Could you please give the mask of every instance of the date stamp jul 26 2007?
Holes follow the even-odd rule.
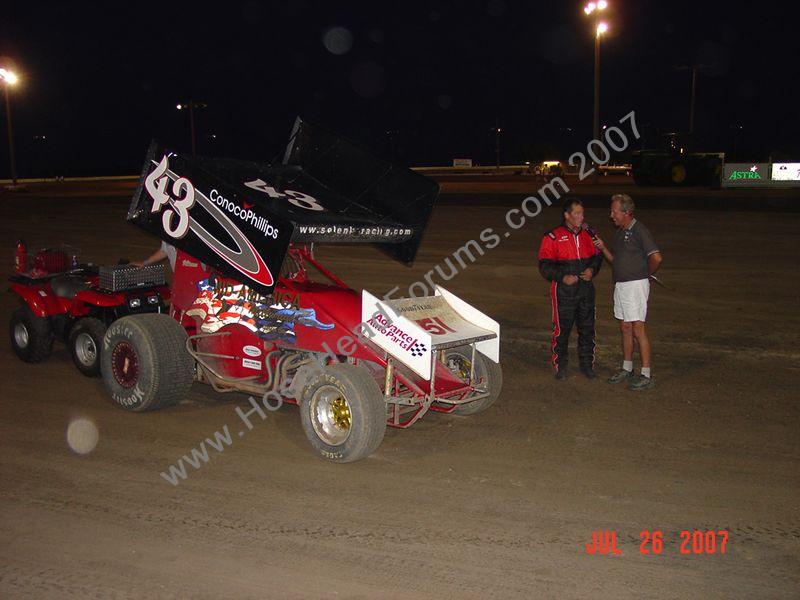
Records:
[[[680,540],[677,546],[678,552],[683,555],[701,555],[726,554],[728,549],[729,534],[728,530],[681,530],[679,536]],[[590,555],[622,555],[623,551],[618,544],[617,530],[593,530],[591,537],[591,541],[585,545],[585,552]],[[665,547],[664,534],[662,530],[644,530],[640,532],[639,554],[646,555],[659,555],[664,553]]]

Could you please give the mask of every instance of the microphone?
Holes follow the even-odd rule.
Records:
[[[594,229],[589,225],[585,222],[583,222],[581,226],[590,236],[593,240],[597,240],[597,235]]]

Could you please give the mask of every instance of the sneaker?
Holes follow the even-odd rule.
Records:
[[[583,368],[582,367],[581,372],[587,379],[592,380],[597,378],[597,375],[593,369],[594,368],[588,367],[590,368]]]
[[[567,373],[565,369],[564,368],[560,368],[555,374],[555,379],[558,380],[562,380],[566,379],[567,375]]]
[[[634,376],[633,371],[629,371],[621,369],[614,375],[608,379],[608,383],[617,384],[628,381],[629,382]]]
[[[652,377],[647,377],[640,375],[631,379],[631,380],[628,384],[628,389],[633,391],[637,391],[649,389],[654,387],[654,382]]]

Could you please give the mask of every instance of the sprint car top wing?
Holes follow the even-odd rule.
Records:
[[[128,214],[129,220],[226,274],[267,293],[272,291],[289,242],[322,242],[373,243],[398,260],[408,263],[413,261],[438,194],[438,184],[408,169],[378,158],[362,147],[327,130],[297,118],[282,164],[271,164],[223,158],[219,159],[192,157],[160,148],[154,141],[149,149],[141,177]]]
[[[438,183],[408,169],[379,158],[363,147],[321,127],[297,118],[281,164],[271,164],[229,159],[196,159],[201,166],[234,187],[243,197],[292,222],[294,226],[292,241],[307,242],[374,243],[393,257],[407,263],[413,261],[439,191]]]
[[[297,117],[282,163],[288,168],[301,168],[304,173],[325,187],[319,192],[324,209],[312,214],[305,214],[297,222],[296,236],[303,236],[302,225],[333,225],[339,220],[346,221],[356,219],[369,225],[362,241],[375,241],[381,249],[402,262],[409,263],[413,261],[439,192],[439,185],[430,179],[407,168],[377,157],[367,149],[320,126]],[[370,235],[379,235],[382,228],[395,229],[395,235],[379,239],[370,239]]]

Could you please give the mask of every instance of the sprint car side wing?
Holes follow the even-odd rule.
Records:
[[[434,296],[381,301],[367,291],[362,291],[362,324],[367,329],[370,341],[426,380],[430,380],[433,367],[433,352],[473,344],[476,350],[494,362],[499,362],[499,324],[495,321],[445,289],[437,286]]]

